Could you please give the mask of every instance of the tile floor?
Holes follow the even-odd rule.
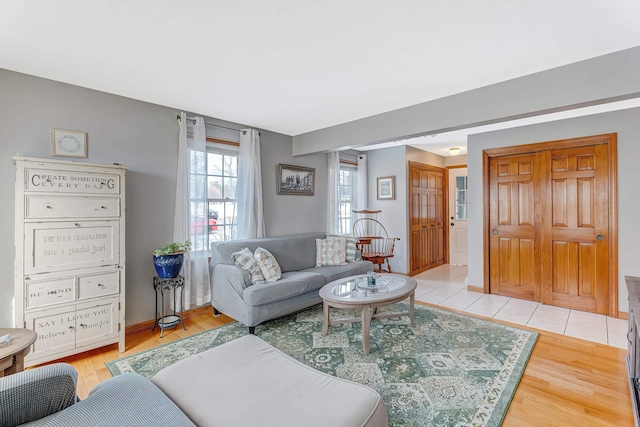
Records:
[[[542,304],[536,302],[496,295],[485,294],[468,291],[464,282],[467,275],[467,267],[446,264],[414,276],[417,281],[416,300],[425,302],[447,308],[451,308],[520,325],[526,326],[625,349],[627,348],[627,321],[606,316]]]

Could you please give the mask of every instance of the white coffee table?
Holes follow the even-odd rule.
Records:
[[[408,316],[411,322],[411,326],[415,326],[414,315],[416,280],[405,276],[386,274],[379,277],[387,281],[387,289],[376,293],[362,292],[356,288],[356,280],[366,280],[366,275],[353,276],[337,280],[329,283],[322,288],[319,293],[323,300],[324,318],[323,335],[327,335],[329,324],[348,323],[362,321],[362,337],[364,354],[369,354],[370,325],[372,319],[376,319],[403,316]],[[361,309],[361,318],[330,320],[329,312],[330,307],[348,309]],[[403,300],[410,296],[410,304],[408,312],[377,314],[377,308],[395,303]]]

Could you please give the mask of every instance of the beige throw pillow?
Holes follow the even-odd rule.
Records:
[[[342,238],[341,237],[346,239],[346,243],[345,260],[348,263],[354,262],[358,260],[357,253],[357,248],[358,238],[351,236],[346,236],[330,235],[326,237],[338,238]]]
[[[346,265],[346,239],[342,237],[330,237],[326,239],[316,239],[316,267],[327,266]]]
[[[280,267],[275,257],[267,250],[258,246],[253,255],[261,271],[264,278],[267,282],[273,282],[279,280],[282,276],[282,272]]]
[[[257,262],[254,258],[253,254],[250,249],[246,248],[242,248],[241,250],[232,254],[230,261],[234,263],[237,266],[248,271],[251,276],[251,280],[252,284],[257,284],[266,283],[265,279]]]

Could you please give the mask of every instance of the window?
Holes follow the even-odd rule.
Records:
[[[455,206],[455,220],[467,220],[467,176],[457,176],[456,179]]]
[[[337,202],[338,206],[338,234],[351,234],[354,219],[353,212],[355,202],[356,180],[357,170],[356,168],[341,166],[339,173],[338,198]]]
[[[228,240],[233,240],[237,238],[237,213],[236,198],[237,176],[237,153],[210,148],[206,153],[195,151],[190,151],[191,171],[191,188],[206,185],[207,200],[200,199],[195,196],[204,192],[193,191],[190,197],[190,219],[193,250],[208,250],[211,243]],[[202,237],[203,228],[206,228],[206,239]]]

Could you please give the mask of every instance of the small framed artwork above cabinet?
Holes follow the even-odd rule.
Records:
[[[126,167],[119,165],[107,165],[18,157],[13,157],[16,166],[15,303],[15,327],[32,329],[37,333],[37,339],[25,361],[25,366],[31,366],[117,342],[120,352],[125,351],[125,181]]]

